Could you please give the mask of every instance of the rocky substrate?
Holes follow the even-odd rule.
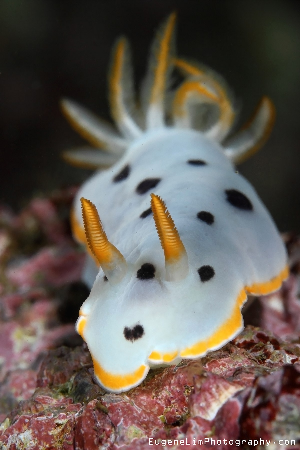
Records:
[[[91,357],[85,345],[74,329],[79,307],[89,293],[79,280],[84,261],[84,252],[72,241],[68,219],[70,205],[76,189],[70,188],[55,192],[47,198],[35,198],[17,215],[4,207],[0,207],[0,424],[0,449],[23,450],[61,449],[68,450],[169,448],[176,449],[244,449],[257,448],[300,449],[300,238],[290,233],[283,236],[290,255],[291,275],[279,292],[254,301],[245,313],[246,328],[238,337],[222,348],[197,361],[187,360],[177,366],[151,371],[144,382],[136,388],[122,394],[107,393],[94,383]]]

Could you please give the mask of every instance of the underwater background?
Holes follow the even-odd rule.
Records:
[[[1,0],[0,8],[0,200],[18,209],[34,195],[46,193],[58,187],[81,183],[92,172],[68,166],[60,157],[62,151],[85,143],[70,127],[60,111],[59,102],[63,96],[73,99],[105,119],[110,120],[107,97],[107,76],[111,49],[117,37],[126,34],[132,46],[134,73],[139,87],[146,69],[149,47],[156,29],[172,10],[178,11],[177,42],[178,55],[196,60],[212,68],[225,78],[235,95],[240,113],[237,128],[250,117],[262,95],[267,94],[276,105],[277,115],[274,130],[268,142],[261,151],[237,168],[254,186],[274,218],[281,231],[300,230],[300,2],[289,0],[177,0],[113,0],[107,1],[61,0]]]

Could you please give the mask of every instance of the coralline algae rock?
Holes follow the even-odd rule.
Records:
[[[17,216],[4,207],[0,208],[0,318],[0,420],[4,419],[9,411],[17,405],[19,401],[28,399],[35,391],[39,366],[44,356],[50,348],[54,348],[63,343],[73,341],[75,345],[81,342],[74,330],[74,323],[62,323],[59,319],[57,312],[62,301],[61,294],[67,286],[79,279],[83,264],[84,256],[71,239],[68,221],[68,213],[75,189],[67,189],[44,199],[35,199]]]
[[[121,449],[132,450],[157,448],[194,449],[300,449],[300,302],[299,298],[300,262],[300,239],[290,234],[283,236],[290,254],[291,276],[279,292],[255,301],[247,314],[249,323],[249,311],[260,311],[255,322],[259,327],[248,325],[238,337],[224,347],[197,361],[187,360],[176,366],[152,371],[141,385],[123,394],[108,394],[94,382],[92,361],[85,345],[73,329],[80,305],[87,295],[86,289],[79,280],[84,258],[83,254],[71,238],[67,218],[69,208],[75,189],[68,189],[57,192],[48,198],[34,199],[17,217],[4,207],[0,208],[0,290],[1,296],[0,319],[0,449],[23,450],[61,449],[68,450]]]

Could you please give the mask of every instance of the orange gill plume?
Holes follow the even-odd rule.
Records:
[[[165,98],[172,66],[173,67],[172,58],[174,50],[174,31],[176,20],[176,13],[173,12],[159,30],[153,42],[152,53],[149,63],[148,74],[145,80],[145,84],[147,95],[146,128],[149,129],[160,127],[165,125]]]
[[[211,71],[206,69],[202,69],[182,59],[174,58],[173,63],[175,67],[181,71],[183,75],[187,78],[177,90],[175,94],[173,105],[173,111],[175,123],[181,127],[194,128],[193,124],[191,120],[192,112],[190,108],[193,104],[200,105],[204,103],[209,103],[218,107],[219,111],[219,117],[215,124],[205,131],[206,136],[220,142],[227,136],[233,124],[235,113],[232,101],[226,89],[217,78],[219,78]]]
[[[126,39],[123,37],[117,41],[113,54],[109,80],[109,87],[110,95],[109,95],[111,111],[112,116],[121,134],[130,140],[139,137],[142,132],[132,116],[135,111],[135,116],[137,115],[136,106],[134,103],[135,93],[131,66],[129,44]]]

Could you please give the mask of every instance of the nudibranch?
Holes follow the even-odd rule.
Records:
[[[117,130],[71,100],[62,100],[63,111],[75,129],[95,147],[66,152],[65,156],[71,163],[98,168],[95,174],[83,184],[76,197],[72,214],[73,236],[87,248],[88,254],[83,277],[92,290],[82,306],[76,328],[87,344],[93,359],[95,378],[104,389],[118,394],[142,383],[151,367],[178,363],[185,358],[198,358],[225,345],[243,329],[241,309],[249,294],[264,295],[277,290],[288,276],[287,259],[285,248],[272,219],[253,188],[235,169],[234,165],[253,154],[268,139],[274,120],[274,107],[267,97],[262,98],[251,120],[237,133],[229,135],[235,118],[234,100],[222,78],[211,70],[174,56],[174,37],[175,14],[171,14],[159,30],[154,40],[147,72],[139,102],[135,99],[128,41],[124,38],[119,39],[114,49],[109,79],[110,107]],[[174,70],[181,74],[181,85],[172,88]]]

